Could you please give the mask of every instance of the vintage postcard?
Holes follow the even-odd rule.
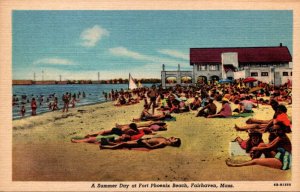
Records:
[[[4,0],[0,2],[1,76],[0,97],[1,122],[0,191],[300,191],[300,184],[295,181],[299,178],[299,96],[299,44],[299,30],[300,7],[297,1],[289,0],[284,3],[280,1],[200,1],[158,0],[141,2],[136,0],[116,1],[26,1]]]

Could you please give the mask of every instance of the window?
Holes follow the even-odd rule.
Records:
[[[292,72],[290,72],[290,76],[292,76]]]
[[[209,70],[212,71],[218,71],[219,69],[219,65],[215,64],[212,64],[209,66]]]
[[[268,72],[261,72],[261,76],[268,76]]]
[[[197,65],[197,70],[200,71],[206,71],[207,70],[207,66],[204,64],[199,64],[201,65]]]
[[[254,76],[257,77],[258,76],[258,72],[251,72],[251,76],[254,77]]]
[[[288,76],[288,72],[283,72],[282,75],[284,76]]]

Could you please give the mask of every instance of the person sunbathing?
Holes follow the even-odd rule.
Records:
[[[232,111],[230,106],[228,102],[228,101],[223,99],[222,103],[222,107],[220,111],[216,114],[212,115],[208,115],[207,118],[223,118],[230,117],[232,115]]]
[[[246,162],[240,163],[233,163],[230,158],[226,160],[226,164],[231,167],[238,167],[255,165],[259,165],[278,169],[287,170],[291,167],[291,162],[292,156],[291,158],[292,145],[290,140],[287,136],[285,132],[285,126],[281,126],[277,129],[275,129],[275,133],[276,137],[271,143],[265,144],[260,144],[256,147],[251,148],[251,153],[264,153],[264,154],[266,158],[256,158]]]
[[[246,98],[241,98],[241,100],[239,104],[239,113],[253,113],[252,108],[257,106],[251,101],[250,102],[250,97],[248,96],[244,97]]]
[[[166,118],[168,116],[169,116],[171,115],[167,115],[165,112],[161,114],[158,114],[154,115],[148,112],[150,111],[147,110],[151,109],[148,107],[150,106],[146,104],[145,103],[144,108],[141,114],[140,118],[134,118],[133,121],[136,122],[142,121],[155,120],[162,120]]]
[[[136,124],[138,128],[145,127],[149,127],[153,125],[157,125],[163,127],[167,127],[167,124],[165,122],[161,121],[146,121],[142,122],[138,122],[134,123]],[[116,123],[115,126],[117,128],[129,128],[129,125],[131,124],[125,124],[121,125]]]
[[[287,112],[287,108],[283,105],[278,105],[276,109],[276,118],[271,121],[267,124],[249,124],[245,126],[239,126],[235,125],[235,129],[239,131],[247,130],[251,130],[250,129],[259,131],[263,133],[264,132],[270,132],[269,141],[272,141],[275,137],[274,133],[273,135],[273,130],[274,128],[278,128],[278,126],[282,125],[283,128],[284,126],[286,133],[292,132],[291,131],[291,124],[289,119],[286,113]]]
[[[120,136],[114,141],[116,142],[132,140],[136,140],[140,138],[145,135],[144,131],[142,129],[138,129],[136,124],[135,123],[131,123],[129,126],[129,130],[128,128],[122,128],[124,129],[118,128],[114,128],[110,130],[105,130],[94,134],[88,135],[86,135],[84,139],[71,139],[71,142],[76,143],[93,143],[97,144],[100,143],[103,136],[114,134]]]
[[[130,141],[118,143],[110,143],[107,145],[103,145],[101,144],[99,145],[100,149],[112,149],[131,148],[145,148],[152,149],[163,148],[167,146],[180,147],[181,143],[181,140],[178,138],[172,137],[168,138],[160,137],[155,137],[151,138],[144,138],[134,141]]]
[[[193,110],[197,110],[201,105],[201,101],[197,95],[193,98],[195,99],[193,101],[190,105],[190,109]]]
[[[131,129],[132,124],[126,124],[122,125],[116,124],[115,127],[109,130],[102,130],[98,132],[86,135],[85,138],[101,136],[102,135],[103,136],[112,135],[113,134],[121,136],[123,134],[130,135],[133,133],[134,133]],[[149,121],[145,122],[141,122],[135,123],[138,129],[138,130],[142,130],[146,135],[155,134],[157,134],[154,132],[161,131],[166,131],[167,129],[167,125],[165,122],[159,121]]]
[[[251,149],[254,147],[260,145],[258,144],[263,144],[264,142],[262,138],[262,133],[253,131],[252,131],[248,134],[249,136],[249,138],[245,140],[244,140],[238,136],[234,141],[238,142],[241,148],[245,150],[247,152],[245,153],[250,153]],[[257,158],[253,152],[252,154],[250,154],[252,158]]]
[[[210,99],[208,104],[204,107],[197,113],[196,117],[198,117],[202,116],[207,117],[207,116],[216,114],[217,107],[216,106],[213,102],[213,99]]]
[[[275,119],[277,115],[276,110],[277,112],[277,108],[279,104],[277,101],[273,100],[271,100],[270,103],[271,106],[274,111],[273,119],[267,120],[263,120],[250,118],[245,122],[248,124],[268,124]]]

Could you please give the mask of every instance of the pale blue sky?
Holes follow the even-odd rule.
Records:
[[[62,75],[62,79],[86,79],[97,80],[99,71],[102,79],[119,78],[128,78],[129,71],[134,78],[160,78],[161,64],[165,64],[167,70],[175,70],[180,63],[182,70],[191,70],[189,63],[189,48],[202,47],[234,47],[277,46],[281,43],[289,48],[292,55],[292,41],[293,19],[292,11],[13,11],[13,79],[33,79],[33,73],[36,72],[36,80],[40,80],[44,71],[44,80],[59,80],[59,75]]]

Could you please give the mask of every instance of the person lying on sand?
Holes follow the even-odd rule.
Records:
[[[146,148],[150,149],[163,148],[167,146],[180,147],[181,143],[181,140],[178,138],[172,137],[168,138],[160,137],[154,137],[152,138],[147,138],[141,139],[134,141],[130,141],[118,143],[109,143],[109,145],[99,145],[100,149],[111,149],[130,148]]]
[[[167,130],[167,124],[163,122],[159,121],[148,121],[150,122],[145,122],[135,123],[139,130],[141,130],[146,134],[156,134],[152,132],[160,131],[164,131]],[[96,133],[86,135],[85,138],[94,137],[96,137],[100,135],[104,136],[113,134],[120,135],[125,134],[130,135],[132,131],[131,129],[132,123],[131,124],[127,124],[121,125],[117,124],[114,126],[116,127],[109,130],[103,130]]]
[[[149,127],[153,125],[155,125],[163,127],[167,127],[167,124],[165,122],[161,121],[146,121],[142,122],[138,122],[134,123],[136,124],[138,128],[145,127]],[[116,122],[115,127],[118,128],[129,128],[129,125],[131,124],[122,124],[124,125],[118,124]]]
[[[240,163],[234,163],[229,159],[226,160],[226,164],[231,167],[238,167],[254,165],[258,165],[279,169],[286,170],[290,168],[291,166],[291,162],[292,156],[291,158],[292,145],[290,140],[287,136],[285,132],[285,127],[281,126],[277,129],[275,129],[275,135],[277,136],[271,143],[265,144],[260,143],[257,147],[253,147],[251,153],[264,153],[264,154],[266,158],[256,158],[246,162]]]
[[[143,130],[141,129],[139,130],[134,122],[129,125],[130,128],[128,129],[126,128],[122,129],[118,128],[114,128],[110,130],[102,131],[98,133],[90,135],[85,136],[85,138],[83,139],[71,139],[71,142],[76,143],[93,143],[97,144],[100,143],[102,137],[101,136],[113,134],[115,134],[119,136],[115,141],[116,142],[134,140],[136,140],[140,138],[145,134]]]

